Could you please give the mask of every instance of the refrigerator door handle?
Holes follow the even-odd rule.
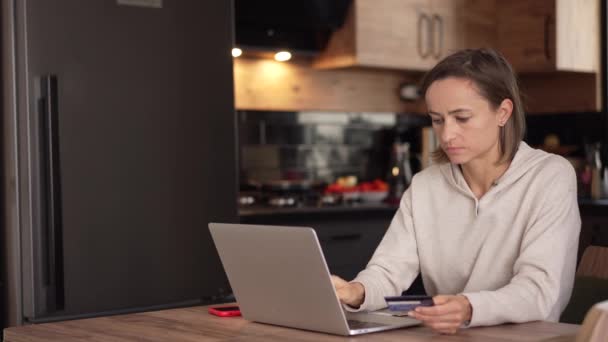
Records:
[[[43,188],[43,206],[45,231],[43,235],[44,245],[46,250],[43,282],[47,290],[46,303],[48,312],[63,310],[65,305],[63,263],[63,247],[61,193],[58,124],[58,96],[57,91],[58,81],[56,75],[43,75],[41,79],[41,97],[39,105],[40,112],[42,165],[41,169]]]

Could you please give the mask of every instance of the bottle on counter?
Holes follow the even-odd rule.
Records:
[[[591,171],[591,182],[590,191],[592,199],[599,199],[608,197],[608,169],[603,165],[601,155],[601,143],[596,143],[593,149]]]
[[[390,163],[387,178],[387,182],[389,186],[389,190],[388,195],[385,201],[391,204],[398,204],[403,194],[410,184],[413,176],[412,167],[410,157],[410,144],[406,142],[401,142],[397,141],[393,143]]]

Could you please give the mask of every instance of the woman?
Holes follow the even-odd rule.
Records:
[[[442,60],[425,76],[422,87],[434,131],[439,140],[440,148],[433,156],[434,164],[416,175],[401,200],[399,208],[378,248],[366,268],[351,283],[333,276],[338,295],[349,311],[376,310],[386,306],[384,296],[400,295],[421,272],[426,293],[433,296],[434,307],[419,307],[409,314],[440,333],[455,333],[461,327],[541,320],[557,321],[570,296],[573,283],[580,226],[580,217],[577,203],[576,176],[572,166],[564,158],[531,148],[522,140],[525,128],[525,118],[516,80],[511,67],[501,55],[491,49],[460,51]]]

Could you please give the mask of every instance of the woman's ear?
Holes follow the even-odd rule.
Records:
[[[501,103],[498,109],[497,113],[498,125],[502,127],[503,126],[505,125],[511,116],[513,111],[513,104],[512,100],[508,99],[504,99]]]

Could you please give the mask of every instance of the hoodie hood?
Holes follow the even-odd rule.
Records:
[[[552,155],[541,150],[531,148],[528,144],[522,141],[519,146],[514,158],[506,171],[500,178],[495,181],[495,187],[497,190],[508,186],[516,182],[528,171],[551,156]],[[452,185],[459,190],[464,192],[469,195],[473,195],[466,181],[458,164],[445,163],[439,166],[442,176],[446,179],[448,183]]]

